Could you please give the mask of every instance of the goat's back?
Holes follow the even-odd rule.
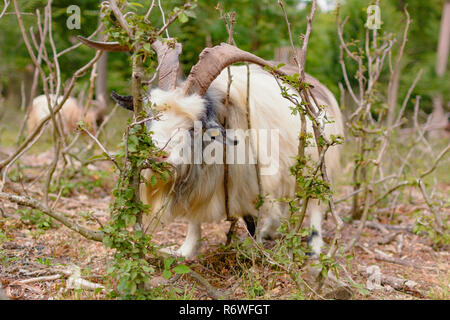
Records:
[[[253,129],[274,129],[279,130],[280,170],[279,175],[289,175],[289,168],[293,163],[298,151],[298,139],[301,127],[299,115],[292,115],[292,103],[283,97],[279,86],[273,76],[258,66],[252,65],[250,69],[250,102],[251,124]],[[329,89],[308,74],[305,81],[313,85],[313,92],[318,104],[326,106],[327,117],[335,123],[325,124],[325,133],[328,137],[332,135],[339,135],[344,136],[344,129],[341,110],[334,96]],[[246,114],[247,94],[247,66],[231,66],[232,82],[230,92],[230,99],[234,107],[240,109],[242,115]],[[340,146],[332,146],[327,153],[326,160],[327,166],[332,175],[339,172]],[[212,88],[221,92],[226,95],[228,83],[228,73],[225,69],[212,85]],[[314,146],[307,148],[307,152],[314,160],[318,159],[317,148]],[[244,116],[238,115],[240,117],[234,125],[240,128],[246,128],[246,121]],[[312,133],[312,125],[308,118],[307,125],[307,131]],[[293,90],[289,89],[290,94],[296,94]]]

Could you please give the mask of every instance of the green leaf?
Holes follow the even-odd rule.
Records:
[[[130,292],[133,296],[135,294],[137,287],[136,283],[134,282],[133,281],[130,285]]]
[[[157,177],[154,175],[153,175],[150,180],[150,183],[152,187],[155,187],[157,183]]]
[[[164,270],[162,276],[163,274],[164,279],[169,280],[172,276],[172,272],[169,270]]]
[[[96,295],[102,291],[104,289],[102,288],[96,288],[94,291],[94,295]]]
[[[174,258],[168,258],[164,260],[164,267],[165,269],[169,269],[172,264],[175,260]]]
[[[135,225],[136,221],[136,216],[130,216],[128,217],[127,218],[127,225],[131,226]]]
[[[139,7],[144,8],[144,6],[142,4],[134,2],[129,2],[128,4],[131,6],[135,6]]]
[[[186,15],[191,18],[195,18],[193,19],[197,18],[196,13],[194,11],[190,10],[186,11],[185,10]]]
[[[180,12],[178,17],[181,23],[183,24],[187,22],[188,22],[189,19],[185,12]]]
[[[191,272],[191,270],[188,266],[184,265],[179,265],[175,267],[174,266],[173,270],[175,273],[180,274],[185,274]]]
[[[105,159],[104,154],[100,154],[102,155],[96,155],[89,158],[88,161],[91,161],[101,159]]]
[[[151,51],[152,49],[151,50],[151,45],[149,43],[145,43],[143,47],[144,50],[147,51]]]

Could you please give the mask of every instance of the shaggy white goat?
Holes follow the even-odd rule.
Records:
[[[300,128],[300,120],[298,115],[293,115],[291,110],[292,104],[281,96],[279,88],[273,76],[254,65],[251,69],[250,84],[250,121],[253,129],[279,129],[279,148],[280,154],[272,155],[267,150],[271,146],[259,144],[258,160],[271,155],[271,161],[278,161],[278,169],[273,175],[261,175],[262,188],[269,196],[262,208],[262,224],[259,239],[273,237],[280,224],[280,219],[288,215],[288,208],[286,204],[278,202],[278,198],[294,196],[295,180],[288,170],[294,163],[298,150],[298,139]],[[225,69],[212,84],[204,99],[197,95],[184,97],[180,89],[168,92],[158,89],[151,90],[150,99],[161,113],[161,121],[151,121],[148,129],[154,132],[153,138],[156,144],[168,153],[167,162],[174,164],[183,162],[178,152],[171,152],[180,148],[179,144],[184,142],[180,133],[188,131],[194,127],[194,121],[202,121],[207,112],[209,102],[215,110],[218,122],[222,124],[226,114],[228,128],[239,129],[247,129],[246,109],[247,89],[247,70],[245,66],[231,67],[232,83],[230,93],[230,104],[227,109],[223,104],[227,92],[228,74]],[[182,164],[178,167],[174,193],[166,211],[162,213],[162,223],[167,223],[176,219],[182,219],[189,222],[187,237],[183,245],[179,248],[178,253],[186,257],[195,256],[201,236],[201,224],[207,222],[217,222],[226,218],[225,206],[224,173],[223,165],[219,164],[202,165]],[[257,216],[257,211],[254,204],[259,193],[255,168],[254,164],[229,164],[229,212],[236,217]],[[322,86],[324,95],[317,95],[318,103],[329,106],[327,118],[336,120],[334,124],[325,125],[326,135],[343,135],[342,117],[336,101],[331,93]],[[171,180],[165,183],[161,181],[156,188],[149,187],[145,184],[141,184],[141,199],[156,211],[163,206],[172,186]],[[310,200],[308,207],[312,227],[315,231],[310,241],[313,255],[318,255],[322,246],[322,235],[321,228],[323,208],[320,207],[317,200]],[[337,172],[339,165],[339,147],[331,147],[326,154],[326,163],[331,175]],[[314,160],[319,159],[315,145],[307,148],[306,153]],[[146,179],[150,179],[152,173],[148,171],[142,173]],[[307,131],[312,133],[312,125],[308,120]],[[239,143],[244,141],[238,137]],[[249,150],[248,142],[245,149]]]
[[[160,75],[160,89],[151,90],[149,98],[159,115],[159,120],[148,121],[147,128],[154,133],[153,138],[156,144],[168,153],[166,161],[176,166],[176,175],[166,181],[158,181],[157,186],[151,187],[145,183],[141,184],[140,195],[143,202],[151,205],[151,213],[145,217],[144,224],[157,221],[164,225],[176,219],[188,221],[188,231],[185,241],[176,253],[188,258],[194,257],[199,247],[201,236],[201,224],[207,222],[217,222],[226,218],[224,180],[224,166],[220,163],[194,162],[192,155],[188,164],[179,150],[195,150],[196,138],[200,138],[200,150],[204,152],[208,148],[221,151],[217,146],[230,145],[245,146],[246,153],[250,149],[249,139],[242,135],[237,135],[236,141],[230,138],[222,126],[226,117],[227,128],[247,130],[247,70],[245,66],[230,67],[232,81],[229,96],[229,106],[223,105],[227,97],[228,77],[227,66],[240,61],[246,61],[263,65],[271,64],[253,55],[226,44],[217,47],[204,50],[197,65],[193,67],[186,83],[176,86],[177,65],[168,67],[160,59],[168,52],[173,55],[167,60],[176,61],[181,50],[177,47],[173,51],[155,41],[154,46],[161,64]],[[298,138],[301,126],[299,116],[292,114],[290,102],[281,96],[280,89],[274,77],[260,67],[252,65],[250,72],[250,93],[249,97],[250,121],[252,129],[278,131],[278,153],[272,154],[268,151],[277,140],[261,143],[261,133],[255,136],[258,159],[269,158],[268,164],[273,170],[261,176],[262,192],[269,195],[261,209],[259,240],[275,236],[280,220],[288,214],[287,204],[276,201],[282,197],[293,197],[296,182],[288,169],[293,165],[298,149]],[[248,162],[244,164],[230,164],[228,170],[228,181],[229,211],[232,216],[245,218],[249,231],[253,232],[252,219],[258,215],[255,205],[259,193],[255,165]],[[319,104],[329,106],[326,110],[327,118],[335,121],[325,126],[326,135],[343,135],[342,116],[335,98],[329,90],[309,75],[305,81],[314,84],[313,91]],[[318,256],[323,243],[321,225],[324,208],[315,200],[311,200],[307,206],[313,231],[310,241],[313,256]],[[339,165],[339,146],[333,146],[327,151],[325,159],[330,175],[337,172]],[[127,51],[116,43],[96,43],[83,39],[85,43],[98,49]],[[133,97],[123,97],[113,94],[113,98],[120,104],[131,110]],[[305,151],[315,162],[318,158],[317,148],[311,145]],[[152,172],[148,170],[141,172],[146,181],[151,178]],[[196,123],[200,123],[209,134],[203,136],[203,130],[198,130]],[[307,129],[310,134],[313,127],[308,119]],[[211,136],[218,136],[222,139],[211,140]],[[159,216],[155,219],[156,212]]]

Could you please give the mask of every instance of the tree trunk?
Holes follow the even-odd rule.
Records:
[[[95,85],[96,91],[96,99],[102,103],[106,105],[108,100],[107,81],[107,64],[108,56],[107,52],[104,52],[100,58],[97,63],[97,70],[96,87]],[[106,41],[106,36],[103,36],[103,41]],[[100,30],[100,32],[104,32],[104,27]],[[101,23],[99,20],[99,24]]]
[[[253,27],[250,33],[251,41],[251,52],[255,53],[259,48],[260,46],[260,41],[257,29],[258,24],[260,17],[261,9],[259,1],[254,1],[253,3],[254,17],[253,15],[254,29]]]
[[[106,103],[108,98],[107,87],[107,59],[108,57],[107,52],[104,52],[100,59],[99,59],[97,67],[96,89],[96,99],[105,103]]]
[[[446,70],[449,52],[450,38],[450,1],[447,0],[444,5],[441,23],[439,40],[437,52],[436,73],[438,77],[442,77]],[[431,117],[430,132],[430,138],[438,138],[445,134],[444,128],[447,127],[448,119],[444,111],[444,106],[445,102],[442,94],[437,94],[433,99],[433,112]]]

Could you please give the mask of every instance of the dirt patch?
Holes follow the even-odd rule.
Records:
[[[12,299],[106,299],[102,290],[71,289],[67,287],[70,267],[76,266],[80,268],[82,278],[93,284],[105,285],[104,277],[111,252],[105,249],[102,243],[87,240],[78,234],[54,221],[46,225],[46,216],[34,217],[27,209],[5,201],[2,205],[4,213],[0,220],[0,280],[6,294]],[[370,221],[364,230],[361,238],[349,257],[340,257],[336,260],[341,265],[340,278],[344,281],[353,282],[354,299],[449,299],[450,276],[449,271],[450,254],[447,247],[437,250],[427,238],[410,232],[410,228],[414,223],[412,212],[427,208],[418,200],[411,204],[399,206],[395,213],[395,226],[401,228],[394,230],[373,227],[371,223],[389,225],[389,215],[379,215],[377,221]],[[268,268],[255,266],[237,258],[239,252],[224,246],[230,222],[223,222],[219,224],[203,224],[203,240],[199,258],[191,262],[194,270],[205,277],[214,286],[227,292],[230,299],[292,299],[295,286],[286,274]],[[87,179],[94,179],[91,186],[80,184],[72,187],[65,196],[60,196],[56,208],[59,212],[94,230],[107,222],[113,174],[106,177],[88,173]],[[365,272],[369,266],[376,266],[381,276],[403,279],[416,283],[415,290],[398,290],[386,283],[369,291],[369,278]],[[156,244],[180,246],[183,241],[187,228],[186,224],[177,222],[154,234]],[[205,289],[187,276],[183,276],[171,285],[195,299],[208,299]],[[41,186],[30,178],[21,183],[14,183],[15,188],[23,188],[25,192],[38,198],[42,196]],[[324,223],[324,239],[328,244],[333,239],[335,224],[329,216]],[[349,241],[358,228],[358,222],[347,222],[343,230],[343,241]],[[34,165],[26,168],[28,176],[39,176],[39,164],[45,157],[27,159]],[[259,285],[252,287],[250,293],[246,284],[249,280],[239,271],[247,268],[256,276],[251,280]],[[236,233],[237,241],[242,241],[247,235],[244,224],[239,221]],[[348,207],[343,204],[338,206],[338,211],[342,217],[348,213]],[[108,165],[103,164],[92,172],[109,171]],[[155,277],[155,283],[164,283],[161,277]],[[450,191],[450,185],[442,187]]]

